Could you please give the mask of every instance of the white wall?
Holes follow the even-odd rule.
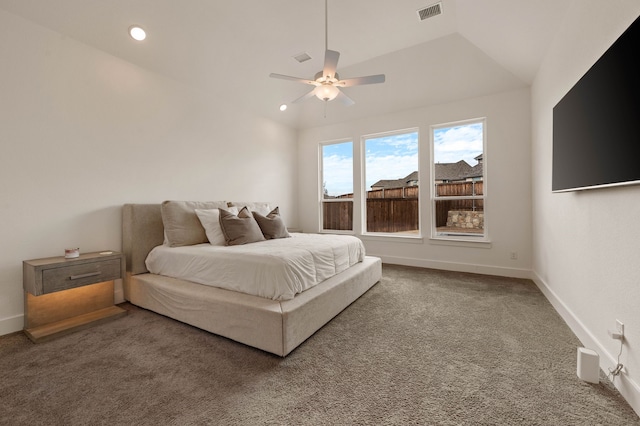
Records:
[[[614,188],[555,194],[551,194],[552,156],[552,108],[633,21],[640,13],[640,3],[636,0],[616,0],[615,4],[593,0],[583,0],[575,3],[567,15],[562,31],[557,36],[538,74],[532,89],[533,229],[533,269],[536,281],[585,346],[597,351],[600,355],[601,367],[605,373],[615,365],[620,345],[608,336],[607,329],[615,329],[615,320],[619,318],[625,325],[625,342],[620,362],[626,366],[628,372],[614,382],[634,408],[636,412],[640,412],[640,268],[640,227],[636,224],[640,214],[640,186]]]
[[[0,10],[0,251],[0,335],[23,329],[22,260],[61,255],[65,247],[80,247],[81,252],[121,249],[121,206],[125,203],[158,203],[166,199],[197,200],[241,199],[268,200],[278,203],[289,226],[297,225],[296,183],[297,133],[293,130],[227,106],[225,101],[210,99],[174,81],[152,73]]]
[[[531,204],[530,163],[530,97],[528,88],[448,104],[409,110],[401,113],[371,118],[345,124],[327,126],[301,131],[299,151],[299,222],[306,232],[318,232],[319,215],[318,186],[318,142],[349,138],[359,145],[361,135],[418,127],[420,140],[421,193],[420,200],[422,237],[420,241],[392,238],[362,237],[368,253],[382,257],[383,261],[391,263],[511,276],[528,277],[531,267]],[[491,244],[441,244],[430,239],[431,208],[429,201],[429,132],[432,125],[480,117],[487,117],[487,147],[485,155],[487,188],[486,213]],[[354,228],[359,231],[358,211],[354,215]],[[509,254],[514,251],[518,253],[518,260],[511,260]],[[356,174],[360,174],[359,164],[356,164]]]

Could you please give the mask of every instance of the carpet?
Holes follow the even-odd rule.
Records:
[[[389,265],[384,265],[381,281],[289,355],[283,359],[125,303],[126,317],[41,344],[33,344],[21,333],[0,337],[0,425],[517,425],[640,425],[640,419],[601,372],[600,384],[585,383],[576,377],[576,348],[582,345],[532,281]]]

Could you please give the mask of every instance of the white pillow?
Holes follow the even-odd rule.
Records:
[[[211,245],[221,246],[225,246],[226,242],[219,220],[220,213],[218,208],[214,209],[195,209],[195,212],[199,219],[205,231],[208,240]],[[238,209],[235,207],[229,207],[224,209],[236,215],[238,214]]]

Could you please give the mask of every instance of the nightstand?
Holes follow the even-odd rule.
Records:
[[[72,259],[67,259],[62,256],[23,261],[23,285],[25,292],[25,310],[24,332],[33,342],[40,342],[126,315],[126,311],[114,305],[114,280],[124,278],[125,259],[123,254],[118,252],[96,252],[84,254]]]

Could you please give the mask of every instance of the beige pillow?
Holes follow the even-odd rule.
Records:
[[[223,209],[219,209],[220,223],[227,245],[240,245],[260,241],[264,241],[265,239],[259,226],[248,207],[243,207],[237,215]]]
[[[226,208],[226,201],[199,202],[197,201],[177,201],[169,200],[163,202],[161,206],[161,213],[167,242],[170,247],[174,247],[192,245],[209,242],[208,241],[205,231],[195,212],[195,209],[205,209]]]
[[[290,236],[284,223],[279,213],[279,206],[270,211],[266,216],[254,211],[253,215],[257,222],[264,236],[267,240],[269,239],[286,238]]]

